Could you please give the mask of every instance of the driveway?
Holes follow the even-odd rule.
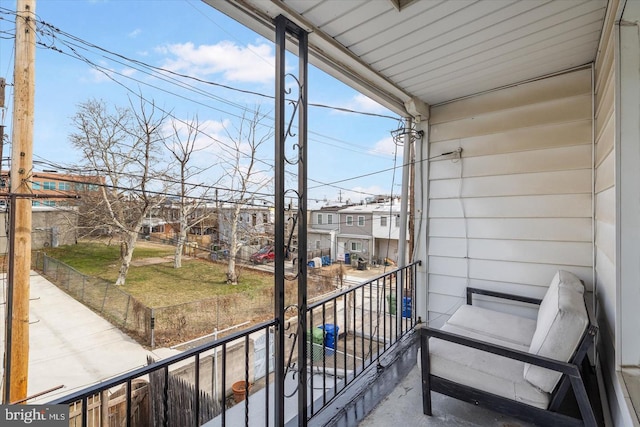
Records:
[[[146,364],[146,358],[149,354],[157,360],[170,354],[166,349],[161,349],[155,353],[147,350],[107,321],[36,273],[31,271],[30,310],[30,343],[28,396],[62,385],[63,388],[29,401],[28,403],[43,403]],[[0,328],[0,340],[4,349],[5,343],[4,336],[6,328]],[[6,305],[2,304],[3,318]],[[2,285],[6,288],[6,283],[2,277]]]

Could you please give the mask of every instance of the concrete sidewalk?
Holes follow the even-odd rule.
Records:
[[[29,400],[28,403],[43,403],[133,369],[146,365],[146,358],[148,354],[157,360],[169,355],[165,348],[160,351],[161,355],[147,350],[107,321],[33,271],[31,275],[30,306],[30,336],[28,396],[61,385],[65,387],[35,399]],[[0,329],[0,339],[4,349],[5,343],[5,327]],[[3,319],[6,304],[2,304]],[[2,277],[4,290],[7,285]]]

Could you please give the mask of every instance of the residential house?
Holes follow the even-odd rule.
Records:
[[[242,245],[241,248],[240,256],[247,259],[256,250],[265,245],[273,243],[273,228],[274,218],[273,207],[266,201],[254,201],[251,203],[242,203],[239,215],[237,236]],[[232,215],[236,208],[236,204],[232,203],[222,203],[218,209],[218,241],[222,247],[230,242],[232,221]]]
[[[85,195],[91,195],[97,192],[100,187],[105,182],[103,177],[53,172],[34,172],[30,180],[31,188],[31,192],[34,196],[32,202],[32,206],[78,206],[78,199]],[[3,171],[0,177],[0,196],[7,194],[10,190],[10,185],[9,172]]]
[[[567,269],[577,274],[595,295],[600,331],[597,357],[613,425],[638,425],[640,397],[637,393],[640,364],[640,339],[636,326],[640,322],[637,260],[640,253],[640,199],[637,195],[640,178],[639,122],[640,112],[640,42],[637,24],[640,20],[640,2],[629,0],[486,2],[379,1],[358,3],[325,1],[273,3],[204,1],[273,40],[275,26],[308,42],[309,61],[407,119],[400,132],[406,149],[415,146],[415,259],[421,261],[415,309],[422,318],[442,322],[462,300],[466,284],[541,297],[554,270]]]
[[[401,219],[401,207],[399,199],[393,199],[385,203],[379,203],[371,206],[372,210],[372,236],[374,240],[373,261],[379,264],[384,263],[386,259],[397,263],[399,258],[398,256],[401,244],[399,246]],[[409,253],[408,245],[403,245],[405,252],[405,259],[408,259]],[[404,235],[405,239],[409,240],[408,230]]]
[[[143,233],[161,233],[170,238],[174,238],[180,227],[179,221],[181,206],[172,198],[168,198],[158,207],[152,210],[149,219],[143,222]],[[216,239],[218,227],[217,224],[217,204],[213,203],[200,203],[192,209],[189,215],[189,221],[190,223],[199,218],[204,218],[199,221],[190,229],[190,233],[201,236],[210,236],[209,243]]]
[[[321,206],[316,207],[309,209],[309,216],[307,236],[307,251],[315,256],[329,255],[333,261],[338,260],[338,236],[340,232],[340,216],[339,211],[345,204],[335,201],[322,202]],[[310,254],[307,258],[313,258]],[[345,260],[343,255],[342,260]]]
[[[337,239],[337,260],[349,261],[352,265],[357,263],[358,259],[370,263],[373,258],[374,245],[373,228],[373,211],[371,205],[362,204],[347,207],[339,210],[339,214],[340,232]]]
[[[46,206],[32,206],[32,213],[31,247],[35,250],[45,249],[49,247],[56,247],[60,245],[76,244],[78,235],[78,215],[77,208],[65,206],[56,207]],[[8,249],[8,211],[0,211],[0,252],[7,253]]]
[[[284,84],[286,47],[299,56],[299,82],[307,82],[307,60],[401,116],[405,122],[395,133],[408,158],[415,149],[415,163],[404,165],[402,191],[412,190],[415,246],[412,260],[400,268],[415,269],[415,285],[409,323],[396,328],[410,337],[416,316],[434,326],[442,324],[465,299],[466,286],[521,294],[538,298],[545,294],[552,276],[560,268],[575,273],[593,294],[599,329],[597,351],[593,364],[598,372],[605,411],[611,426],[639,426],[640,384],[639,286],[640,228],[640,159],[638,118],[640,114],[640,2],[634,0],[494,1],[384,1],[340,2],[321,0],[280,2],[204,0],[208,4],[276,42],[276,129],[284,129],[283,104],[289,98]],[[259,328],[275,325],[274,392],[267,396],[275,400],[267,422],[285,425],[285,366],[283,314],[281,259],[276,259],[276,305],[273,322]],[[358,393],[338,393],[339,387],[315,400],[317,390],[305,388],[308,376],[298,374],[298,425],[324,424],[322,407],[347,413]],[[352,250],[371,253],[372,229],[363,210],[341,213],[341,231],[353,236]],[[305,141],[306,97],[301,95],[299,136]],[[499,308],[524,315],[535,315],[517,304],[503,304]],[[296,310],[313,314],[317,307],[301,298]],[[286,189],[276,189],[276,215],[280,215]],[[361,371],[390,370],[376,358]],[[264,424],[264,411],[252,416],[249,409],[245,419]],[[306,316],[297,317],[303,343],[306,337]],[[360,337],[372,332],[356,331],[357,321],[342,323]],[[280,242],[285,229],[276,218],[275,240]],[[283,147],[284,132],[276,132],[276,147]],[[303,351],[296,367],[307,373]],[[69,403],[87,396],[78,393],[64,402]],[[362,394],[384,383],[363,386]],[[414,424],[428,423],[430,418],[422,416]],[[350,289],[342,293],[348,302]]]
[[[61,245],[72,244],[77,241],[79,220],[79,201],[81,197],[95,194],[104,181],[101,177],[72,174],[62,174],[54,172],[34,172],[31,177],[32,209],[32,249],[39,249]],[[8,196],[10,189],[9,172],[3,171],[0,177],[0,207],[5,210],[9,203]],[[0,251],[7,252],[7,239],[6,220],[1,220],[0,231]],[[0,213],[6,217],[7,211]]]

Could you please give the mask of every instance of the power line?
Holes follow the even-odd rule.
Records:
[[[101,72],[115,83],[121,86],[131,93],[135,93],[130,88],[115,79],[110,75],[113,73],[122,77],[130,79],[140,84],[144,84],[154,88],[192,102],[199,103],[194,100],[147,83],[115,71],[107,69],[93,62],[79,53],[76,48],[87,49],[77,43],[79,43],[138,65],[141,67],[164,73],[168,73],[182,78],[191,79],[201,83],[212,85],[268,98],[274,97],[267,95],[252,91],[248,91],[208,81],[150,65],[138,60],[132,59],[108,50],[89,42],[83,40],[42,21],[38,22],[51,31],[47,34],[42,30],[43,35],[48,35],[54,38],[56,33],[78,42],[75,44],[58,39],[68,48],[74,53],[74,55],[64,52],[52,44],[48,46],[42,42],[39,43],[45,47],[59,52],[74,58],[79,59]],[[387,169],[340,180],[330,183],[324,183],[318,180],[310,179],[310,181],[320,184],[309,189],[319,188],[321,186],[328,186],[367,195],[375,195],[375,194],[338,187],[335,184],[386,172],[395,169],[393,168]],[[187,89],[207,96],[211,96],[215,99],[222,102],[227,101],[186,84]],[[202,134],[226,148],[230,150],[234,149],[223,142],[203,132],[199,132]],[[314,104],[320,107],[357,113],[362,113],[362,112],[319,104]],[[185,124],[185,122],[159,107],[157,108],[170,116],[175,120]],[[248,111],[249,109],[230,102],[226,102],[230,105]],[[393,117],[366,113],[366,115],[378,116],[397,120],[397,117]],[[181,83],[176,83],[175,79],[168,80],[162,79],[179,86],[185,88]],[[138,70],[156,78],[161,78],[156,75],[139,69]],[[139,94],[134,94],[146,102],[150,102]],[[274,166],[259,159],[257,160],[270,167]],[[211,108],[211,106],[201,103],[198,104]],[[122,65],[126,65],[119,61],[115,61]],[[330,138],[340,142],[344,142],[334,138]],[[226,110],[225,114],[230,114]]]
[[[122,83],[114,79],[110,74],[116,74],[120,76],[168,93],[194,103],[229,114],[238,118],[243,118],[240,116],[234,115],[226,111],[220,110],[203,103],[191,99],[186,97],[166,90],[123,74],[106,68],[99,65],[82,56],[75,52],[77,56],[72,56],[60,50],[54,49],[65,55],[81,60],[104,74],[106,77],[122,87],[129,92],[149,103],[151,102]],[[155,106],[175,120],[180,122],[183,124],[188,124],[183,120],[178,118],[174,115],[160,107]],[[226,147],[232,150],[234,149],[228,146],[220,140],[212,137],[212,136],[200,131],[201,134]],[[259,159],[257,160],[270,167],[274,166]],[[267,127],[273,131],[273,127],[265,125],[261,125]],[[246,111],[252,111],[247,108],[243,108]],[[362,194],[374,194],[362,192]],[[354,191],[352,190],[344,189],[348,191]],[[329,145],[328,143],[324,142],[324,144]],[[338,139],[332,138],[330,138],[336,140]],[[345,147],[339,147],[343,149]],[[314,181],[320,183],[320,181]]]
[[[247,107],[230,101],[173,78],[164,77],[167,73],[187,79],[191,79],[204,84],[212,85],[246,94],[250,94],[270,99],[274,99],[273,95],[266,95],[258,92],[241,89],[219,83],[208,81],[150,65],[137,60],[131,59],[115,54],[135,63],[143,68],[149,68],[153,71],[160,71],[160,75],[133,67],[137,71],[166,82],[215,100],[246,112],[254,112]],[[138,83],[180,98],[198,105],[236,117],[241,119],[241,116],[229,112],[195,100],[133,77],[97,64],[82,55],[70,44],[66,42],[61,42],[73,52],[75,56],[69,54],[56,47],[40,43],[41,46],[82,61],[101,72],[113,81],[118,83],[110,74],[115,74]],[[338,111],[353,113],[367,116],[387,118],[398,120],[398,118],[374,113],[363,112],[341,107],[337,107],[321,104],[310,103],[307,105]],[[352,148],[355,144],[313,131],[309,131],[310,134],[345,144],[345,146],[336,146],[340,149],[357,152],[359,151]],[[131,67],[119,61],[103,56],[103,57],[126,67]],[[377,155],[364,147],[360,147],[364,153],[371,155]],[[327,145],[335,146],[324,141],[317,141]],[[261,125],[273,130],[272,126],[262,124]]]
[[[75,36],[43,21],[39,21],[44,25],[50,28],[55,32],[71,39],[77,42],[107,54],[152,70],[162,73],[166,73],[189,80],[208,85],[215,86],[245,94],[249,94],[269,99],[275,99],[275,96],[262,93],[255,91],[243,89],[220,83],[207,80],[197,77],[181,73],[168,69],[152,65],[136,59],[130,58],[124,55],[112,51]],[[394,120],[398,120],[398,116],[391,116],[377,113],[365,112],[342,107],[329,106],[324,104],[308,103],[309,106],[332,109],[339,111]],[[123,65],[121,62],[117,62]]]

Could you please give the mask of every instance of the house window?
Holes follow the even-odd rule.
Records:
[[[40,201],[34,201],[36,200],[32,201],[32,206],[40,206]]]
[[[67,182],[59,182],[58,185],[58,190],[60,190],[67,191],[71,189],[71,184]]]
[[[396,215],[395,218],[395,227],[399,227],[400,225],[400,215]]]
[[[257,215],[258,214],[254,213],[252,215],[252,225],[255,226],[257,225]]]
[[[320,240],[316,240],[315,243],[315,249],[320,249]]]
[[[351,242],[350,247],[351,245],[351,251],[354,252],[361,252],[362,250],[362,243],[360,242]]]
[[[34,181],[32,184],[32,189],[35,190],[41,190],[41,183],[38,181]]]
[[[387,218],[386,216],[382,216],[381,218],[380,216],[380,226],[383,227],[387,227]]]
[[[55,190],[56,188],[56,183],[54,182],[49,182],[45,181],[43,184],[43,189],[46,190]]]
[[[89,190],[92,191],[98,191],[98,185],[90,184],[89,186]]]
[[[317,214],[317,224],[322,226],[323,222],[322,214]]]
[[[363,216],[358,216],[358,225],[359,227],[363,227],[365,224],[365,217]]]
[[[42,202],[43,206],[49,206],[51,207],[56,206],[56,202],[54,201],[46,200]]]
[[[347,215],[346,218],[346,225],[352,226],[353,224],[353,216],[349,215]]]
[[[328,214],[327,219],[327,224],[333,224],[333,216],[332,214]]]

